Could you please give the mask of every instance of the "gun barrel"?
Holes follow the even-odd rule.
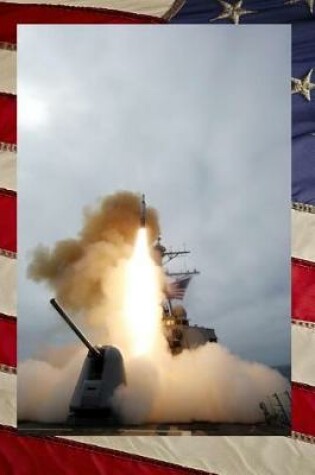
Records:
[[[93,346],[81,331],[74,323],[54,298],[53,297],[50,301],[51,304],[55,309],[68,325],[75,333],[83,343],[95,357],[100,357],[101,353],[98,349]]]

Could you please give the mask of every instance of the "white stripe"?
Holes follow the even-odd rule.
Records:
[[[292,360],[292,380],[295,381],[304,383],[315,386],[314,358],[315,340],[315,329],[302,327],[297,325],[292,325],[292,337],[291,341],[292,347],[292,352],[291,356]]]
[[[16,153],[8,151],[0,151],[0,188],[4,188],[16,191]]]
[[[16,51],[12,51],[0,48],[0,91],[8,93],[16,93],[16,57],[17,59]]]
[[[292,210],[292,217],[291,221],[292,225],[292,235],[291,248],[293,257],[299,258],[311,261],[315,261],[315,214],[301,211]]]
[[[71,0],[67,1],[55,0],[12,0],[6,3],[15,3],[26,4],[30,3],[35,4],[45,4],[69,6],[84,7],[105,8],[127,12],[150,15],[152,16],[161,17],[173,6],[175,0]]]
[[[16,426],[16,375],[4,373],[0,371],[0,423],[3,425],[10,425]]]
[[[16,316],[16,259],[5,257],[0,255],[0,313],[2,313],[13,316]]]
[[[268,474],[273,475],[295,475],[299,473],[306,475],[311,475],[315,473],[314,445],[282,437],[269,436],[259,437],[250,436],[242,437],[225,437],[221,436],[207,437],[196,436],[192,437],[168,437],[154,436],[114,437],[76,437],[71,439],[119,450],[177,464],[187,467],[213,472],[219,475],[227,474],[240,475]]]

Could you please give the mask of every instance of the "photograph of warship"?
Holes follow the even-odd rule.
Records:
[[[177,435],[183,432],[193,435],[211,435],[244,434],[263,435],[272,432],[279,435],[286,434],[289,430],[290,419],[288,409],[290,402],[290,393],[280,395],[275,393],[268,400],[260,402],[259,406],[264,416],[265,422],[251,424],[237,423],[221,423],[198,421],[174,424],[124,424],[112,403],[114,393],[120,387],[128,387],[124,358],[120,350],[113,345],[93,345],[56,300],[52,298],[49,302],[88,350],[85,358],[70,401],[67,420],[62,423],[40,423],[26,421],[19,425],[19,429],[26,433],[56,435],[54,434],[83,434],[87,433],[124,435],[141,434]],[[164,297],[162,304],[162,329],[169,346],[170,351],[175,359],[185,350],[192,350],[209,343],[216,344],[218,339],[214,328],[205,327],[192,323],[182,302],[191,279],[200,273],[197,269],[177,271],[169,270],[169,263],[175,259],[188,255],[190,251],[185,249],[179,250],[168,249],[162,244],[161,235],[150,249],[151,256],[157,265],[162,267],[165,278]],[[140,202],[140,228],[146,228],[146,207],[144,194]]]

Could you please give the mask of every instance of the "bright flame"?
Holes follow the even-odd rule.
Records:
[[[131,345],[131,352],[133,356],[147,355],[153,351],[158,333],[158,328],[160,324],[161,311],[159,303],[160,298],[158,274],[157,268],[150,255],[146,229],[142,227],[138,232],[133,253],[127,265],[126,276],[126,291],[124,305],[124,316]]]

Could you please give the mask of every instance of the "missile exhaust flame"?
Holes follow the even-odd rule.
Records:
[[[131,352],[133,356],[147,356],[153,353],[156,340],[159,330],[161,315],[159,282],[157,269],[150,255],[146,228],[141,227],[138,232],[136,239],[134,250],[126,269],[125,292],[125,296],[123,313],[131,344]]]

